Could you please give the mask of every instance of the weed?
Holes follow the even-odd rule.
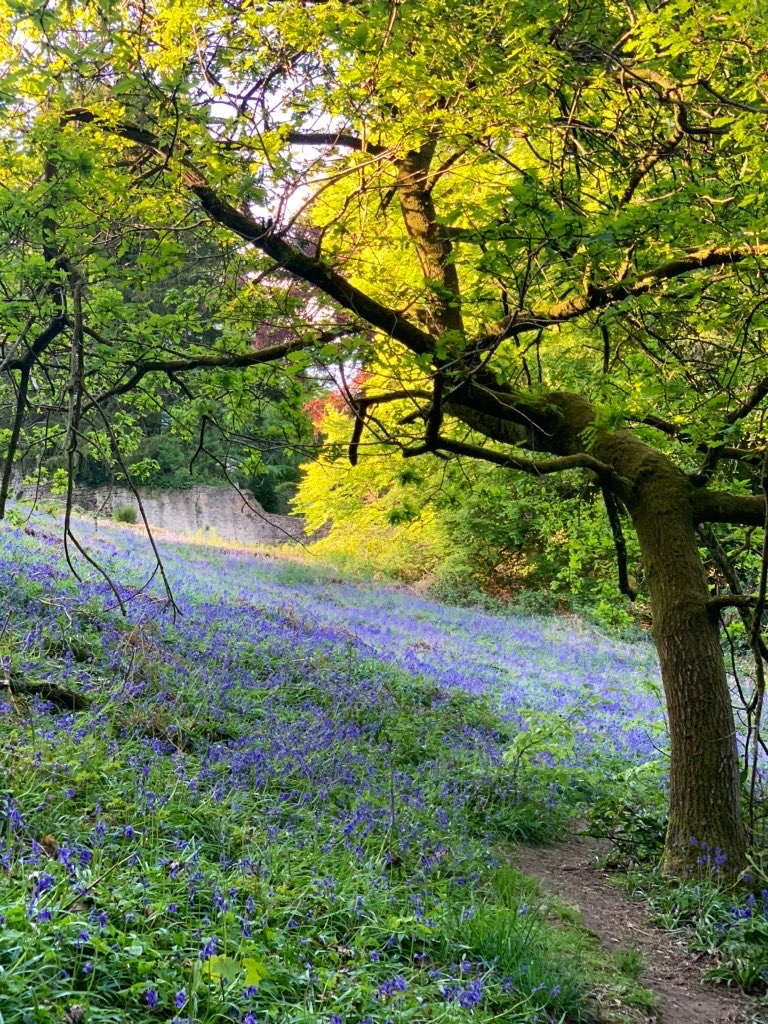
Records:
[[[620,972],[624,974],[633,980],[638,980],[644,968],[645,964],[643,956],[637,948],[633,948],[628,950],[620,950],[614,953],[614,959]]]

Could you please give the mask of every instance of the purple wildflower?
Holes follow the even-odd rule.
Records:
[[[396,975],[382,984],[379,988],[378,993],[381,999],[385,999],[389,998],[398,992],[403,992],[407,990],[407,984],[403,975]]]

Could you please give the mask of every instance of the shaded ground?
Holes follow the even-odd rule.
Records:
[[[518,869],[538,879],[544,892],[558,897],[579,909],[584,924],[609,952],[638,950],[645,965],[639,980],[658,997],[659,1010],[648,1019],[649,1024],[768,1024],[768,1011],[759,1009],[746,998],[730,991],[703,984],[702,978],[707,966],[685,951],[680,933],[662,931],[651,924],[651,913],[646,905],[629,899],[609,881],[609,876],[595,864],[601,848],[595,840],[575,835],[566,843],[550,847],[519,847],[514,851],[513,860]]]

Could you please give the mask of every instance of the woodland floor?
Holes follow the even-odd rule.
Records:
[[[632,900],[617,888],[608,872],[599,868],[600,843],[587,837],[573,836],[567,842],[548,847],[518,847],[513,856],[515,867],[539,881],[543,894],[557,897],[578,910],[585,927],[597,937],[604,949],[610,952],[637,950],[642,957],[644,965],[639,981],[653,992],[658,1002],[658,1010],[649,1016],[642,1015],[637,1018],[651,1024],[768,1024],[768,1010],[756,1006],[751,1000],[729,990],[704,984],[702,979],[708,965],[698,957],[685,951],[683,933],[663,931],[653,925],[651,912],[646,904]]]

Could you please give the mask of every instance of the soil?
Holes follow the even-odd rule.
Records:
[[[650,908],[623,894],[610,880],[610,873],[600,868],[597,860],[604,851],[597,840],[575,835],[568,842],[548,847],[517,847],[512,856],[515,867],[538,880],[543,893],[555,896],[579,910],[584,926],[595,935],[608,952],[637,950],[643,958],[644,968],[639,978],[640,983],[655,994],[658,1007],[656,1012],[643,1018],[649,1024],[768,1024],[768,1011],[733,991],[704,984],[702,979],[708,965],[703,959],[685,951],[683,933],[663,931],[652,925]]]

